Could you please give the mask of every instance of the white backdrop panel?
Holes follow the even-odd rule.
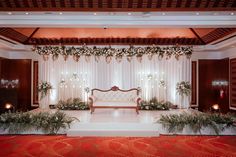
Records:
[[[87,94],[84,89],[87,87],[91,88],[109,89],[115,85],[122,89],[127,89],[141,87],[141,96],[143,100],[149,100],[154,97],[156,97],[160,100],[169,101],[186,109],[189,105],[189,97],[182,100],[180,98],[176,93],[176,83],[182,81],[191,81],[191,60],[182,55],[178,61],[174,57],[167,60],[165,59],[159,60],[155,55],[151,61],[144,55],[141,63],[134,57],[130,63],[124,57],[120,63],[118,63],[113,56],[111,63],[107,64],[104,57],[100,57],[100,59],[97,63],[92,55],[89,62],[86,62],[84,57],[80,58],[79,62],[75,62],[71,56],[70,56],[66,62],[61,55],[57,61],[53,61],[51,57],[48,61],[39,60],[39,75],[40,81],[47,81],[51,83],[54,89],[50,93],[50,95],[41,100],[40,107],[47,108],[49,104],[55,104],[60,100],[64,100],[71,98],[79,97],[87,102]],[[162,87],[159,87],[159,82],[162,78],[167,85],[166,89]]]

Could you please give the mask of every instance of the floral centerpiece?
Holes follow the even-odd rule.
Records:
[[[182,82],[178,82],[176,86],[177,93],[182,96],[187,95],[185,96],[189,96],[191,92],[191,86],[189,82],[187,81],[180,81]]]
[[[52,85],[48,82],[44,81],[40,83],[38,87],[38,92],[39,92],[41,96],[40,95],[40,99],[44,98],[48,93],[49,90],[52,89]]]

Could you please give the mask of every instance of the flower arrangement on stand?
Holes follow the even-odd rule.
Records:
[[[187,95],[185,96],[189,96],[191,92],[191,86],[189,82],[187,81],[180,81],[182,82],[178,82],[176,86],[177,93],[182,96]]]
[[[180,81],[182,82],[178,82],[176,86],[176,90],[177,92],[181,97],[181,104],[182,106],[184,96],[188,96],[187,97],[191,94],[191,84],[187,81]]]
[[[41,82],[38,87],[38,91],[40,94],[40,99],[42,99],[48,94],[49,90],[53,89],[52,88],[52,86],[49,82],[43,81],[45,82]]]

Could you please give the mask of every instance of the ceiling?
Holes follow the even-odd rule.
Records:
[[[97,44],[104,45],[108,44],[141,45],[150,45],[154,44],[163,45],[171,45],[175,44],[184,45],[206,45],[211,43],[218,42],[225,37],[230,38],[234,37],[236,32],[236,0],[0,0],[0,39],[10,42],[15,41],[25,45],[45,45],[49,44],[56,45],[60,44],[77,45],[88,44],[92,45]]]
[[[28,45],[43,45],[50,44],[54,45],[63,44],[79,45],[86,44],[123,44],[127,45],[131,44],[136,45],[150,45],[154,44],[163,45],[171,45],[175,44],[184,45],[205,45],[209,43],[224,37],[235,32],[236,32],[236,28],[41,28],[0,28],[0,35],[1,35],[15,41]]]
[[[231,11],[235,10],[236,6],[236,0],[0,0],[0,10],[3,11],[62,11]]]

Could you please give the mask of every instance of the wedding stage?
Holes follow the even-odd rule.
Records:
[[[207,128],[203,130],[201,130],[201,134],[192,132],[190,129],[186,128],[182,131],[184,132],[169,133],[158,121],[162,115],[176,114],[196,112],[195,110],[189,109],[174,109],[167,111],[143,111],[142,109],[138,115],[134,110],[126,109],[97,109],[95,113],[91,114],[90,115],[90,111],[62,111],[68,116],[77,118],[78,120],[73,121],[70,128],[65,130],[61,130],[57,133],[61,134],[65,134],[68,136],[85,136],[85,137],[89,136],[99,137],[97,136],[106,137],[157,137],[161,135],[171,135],[175,134],[182,135],[216,135],[213,130]],[[220,133],[220,135],[235,135],[236,131],[229,128]],[[36,109],[31,111],[35,113],[38,112],[49,112],[53,113],[57,111],[56,109]],[[42,134],[41,132],[28,132],[24,134]]]

